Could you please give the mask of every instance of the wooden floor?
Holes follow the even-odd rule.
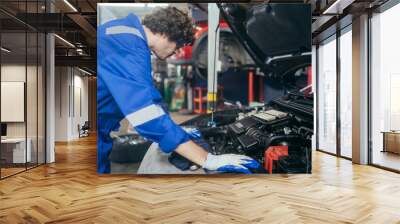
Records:
[[[78,141],[56,145],[56,163],[42,166],[0,181],[0,223],[173,223],[375,223],[400,223],[400,175],[368,166],[351,165],[351,162],[318,152],[313,153],[313,175],[277,175],[253,176],[245,175],[199,176],[164,176],[96,175],[96,142],[94,136]]]
[[[11,167],[1,168],[1,178],[3,178],[19,173],[27,170],[28,169],[32,169],[36,167],[38,165],[35,163],[27,163],[26,167],[25,168],[25,164],[18,164],[18,167]]]
[[[398,170],[400,170],[400,154],[397,154],[389,152],[382,152],[379,150],[375,150],[373,154],[373,163],[379,165],[393,169]]]
[[[21,168],[23,167],[19,167],[15,168],[1,168],[1,176],[2,178],[5,177],[21,172],[26,170],[25,167]]]

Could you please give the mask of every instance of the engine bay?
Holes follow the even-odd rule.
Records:
[[[260,169],[251,170],[252,173],[311,173],[311,143],[313,132],[313,96],[297,92],[291,92],[284,96],[273,100],[267,104],[258,107],[226,109],[217,111],[212,114],[202,114],[179,125],[186,129],[197,129],[201,134],[201,138],[192,139],[196,143],[209,152],[216,155],[227,154],[239,154],[248,156],[256,160],[261,165]],[[148,150],[151,142],[141,137],[137,134],[115,137],[112,151],[110,155],[110,161],[118,163],[140,163]],[[200,167],[185,158],[174,152],[168,156],[168,162],[181,170],[194,170]],[[273,165],[267,168],[268,151],[273,148],[285,148],[285,154],[279,156],[272,161]]]
[[[270,147],[281,146],[287,146],[288,152],[287,156],[281,156],[278,160],[274,161],[274,169],[269,173],[311,173],[311,140],[313,133],[313,101],[312,96],[306,96],[300,93],[290,93],[284,97],[272,101],[268,105],[246,109],[235,109],[218,111],[213,114],[201,115],[182,124],[183,127],[195,127],[201,132],[202,138],[208,145],[203,147],[212,153],[217,155],[230,153],[246,155],[256,160],[262,165],[266,163],[266,152]],[[252,172],[259,173],[265,173],[266,169],[261,169]],[[213,116],[213,126],[210,127],[211,116]]]

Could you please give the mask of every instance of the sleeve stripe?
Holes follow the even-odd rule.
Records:
[[[142,35],[139,30],[133,27],[121,25],[117,25],[119,26],[114,26],[106,28],[106,35],[119,34],[132,34],[137,36],[144,40],[143,36]]]
[[[132,113],[126,116],[127,119],[133,127],[140,125],[152,120],[160,117],[164,115],[165,113],[163,109],[158,105],[154,104],[153,104],[139,110]]]

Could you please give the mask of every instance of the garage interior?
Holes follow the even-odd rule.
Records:
[[[228,12],[235,13],[236,5],[207,3],[156,3],[132,1],[94,0],[4,0],[0,2],[1,129],[0,162],[0,223],[115,223],[208,223],[212,222],[243,223],[399,223],[400,193],[400,104],[396,97],[400,92],[400,68],[396,53],[400,51],[400,30],[396,24],[400,19],[400,2],[395,0],[300,0],[241,3],[248,10],[254,9],[252,3],[267,11],[277,3],[303,3],[311,8],[310,49],[302,49],[302,54],[290,52],[288,59],[277,54],[265,55],[252,49],[242,31],[233,29]],[[299,112],[306,121],[300,130],[305,131],[311,148],[309,161],[305,167],[274,166],[269,174],[200,176],[196,175],[135,175],[140,165],[124,151],[112,154],[112,175],[97,175],[96,170],[97,144],[96,140],[97,120],[97,47],[96,34],[97,24],[114,16],[108,12],[100,13],[101,4],[117,3],[141,17],[159,7],[173,6],[188,12],[195,22],[196,38],[192,46],[186,47],[167,60],[152,58],[153,82],[163,97],[165,106],[177,124],[202,124],[206,127],[233,117],[225,111],[238,111],[245,114],[268,105],[276,107],[291,105],[291,111]],[[128,121],[122,120],[120,130],[110,134],[123,146],[133,139]],[[208,47],[210,39],[219,45],[211,50],[219,56],[220,65],[212,59],[214,69],[210,76]],[[218,25],[220,39],[210,35],[209,28]],[[215,93],[215,100],[209,101],[209,92]],[[262,36],[267,46],[273,39]],[[217,147],[222,140],[212,136]],[[267,56],[276,57],[268,62]],[[277,45],[285,40],[275,40]]]

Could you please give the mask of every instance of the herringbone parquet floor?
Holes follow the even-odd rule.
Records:
[[[400,223],[400,175],[368,166],[351,165],[351,162],[318,152],[313,153],[313,175],[303,175],[238,176],[234,175],[212,176],[134,176],[124,175],[102,176],[96,174],[96,142],[94,136],[73,142],[56,145],[56,163],[40,167],[0,181],[0,223],[155,223],[292,223]]]

